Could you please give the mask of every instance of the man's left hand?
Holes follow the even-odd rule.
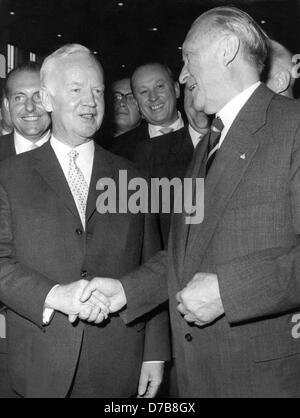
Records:
[[[139,384],[138,393],[138,398],[153,398],[156,396],[163,379],[164,369],[164,363],[162,362],[160,363],[144,362],[142,366]]]
[[[187,287],[177,294],[177,300],[179,303],[178,310],[184,317],[187,322],[192,323],[200,327],[209,325],[224,314],[224,307],[221,298],[219,284],[217,275],[205,273],[197,273]]]

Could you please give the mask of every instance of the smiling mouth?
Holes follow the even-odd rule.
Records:
[[[160,111],[164,106],[164,104],[159,104],[161,105],[154,105],[150,106],[150,108],[153,112]]]
[[[80,117],[88,121],[90,121],[94,119],[96,115],[91,113],[87,113],[85,114],[81,114]]]
[[[40,116],[24,116],[26,117],[22,117],[22,120],[26,122],[35,122],[39,120],[40,118]]]

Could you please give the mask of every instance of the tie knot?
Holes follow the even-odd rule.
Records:
[[[38,148],[38,145],[34,144],[36,143],[31,143],[28,149],[28,151],[30,151]]]
[[[158,131],[163,134],[163,135],[168,134],[174,131],[174,129],[169,127],[166,127],[162,128]]]
[[[221,133],[224,128],[224,125],[220,117],[217,117],[212,121],[211,130],[218,133]]]
[[[79,153],[74,149],[72,149],[68,154],[70,161],[71,161],[75,162],[77,158],[79,155]]]

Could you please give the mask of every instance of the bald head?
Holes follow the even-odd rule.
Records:
[[[276,93],[289,97],[293,98],[293,88],[295,83],[295,79],[293,73],[294,64],[293,61],[293,54],[289,50],[279,43],[273,40],[269,41],[269,61],[267,78],[266,83],[268,87]]]
[[[185,40],[183,47],[183,57],[185,64],[180,76],[180,82],[184,84],[192,76],[195,80],[198,87],[193,94],[197,95],[194,101],[197,110],[210,114],[216,113],[238,94],[259,81],[267,55],[267,36],[255,21],[246,13],[234,7],[217,7],[201,15],[192,26]]]
[[[139,106],[141,112],[146,121],[151,124],[157,126],[168,127],[176,121],[178,117],[177,106],[177,99],[179,98],[180,92],[179,85],[174,81],[171,70],[166,66],[159,63],[150,63],[137,68],[132,77],[131,83],[133,92]]]

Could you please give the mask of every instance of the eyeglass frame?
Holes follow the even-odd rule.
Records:
[[[117,91],[112,93],[113,101],[117,103],[121,103],[125,98],[126,103],[129,104],[133,104],[137,105],[137,102],[132,92],[129,92],[125,94]],[[119,98],[116,97],[116,95],[119,95]],[[129,99],[127,98],[132,97]]]

